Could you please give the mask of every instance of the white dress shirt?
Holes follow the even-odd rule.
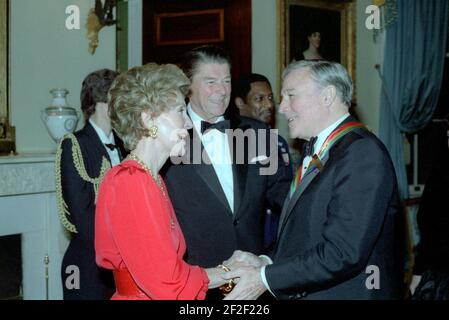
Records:
[[[339,124],[343,122],[343,121],[351,114],[347,113],[341,117],[335,122],[331,125],[319,133],[313,149],[313,154],[317,154],[320,149],[330,134],[337,128]],[[265,286],[274,297],[274,293],[271,290],[268,284],[265,274],[265,270],[266,266],[263,266],[260,271],[262,280]],[[302,168],[302,172],[301,176],[303,177],[312,158],[311,156],[308,156],[303,159]],[[273,263],[271,259],[267,256],[259,256],[266,258],[269,264]]]
[[[201,140],[221,185],[231,209],[234,213],[234,190],[233,179],[232,164],[227,135],[219,130],[209,130],[202,134],[201,131],[201,121],[206,121],[193,111],[190,102],[187,107],[188,113],[192,121],[193,126]],[[216,120],[216,122],[224,120],[223,115]]]
[[[103,130],[98,126],[95,123],[92,119],[88,120],[96,132],[108,154],[111,161],[111,165],[114,166],[120,163],[120,159],[118,151],[117,147],[116,149],[112,150],[105,146],[105,144],[114,144],[115,146],[115,140],[112,131],[110,133],[108,137]]]

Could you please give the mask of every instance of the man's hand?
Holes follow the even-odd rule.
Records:
[[[227,266],[232,270],[236,268],[250,266],[254,267],[259,268],[269,263],[268,262],[268,261],[257,256],[249,252],[245,252],[240,250],[236,250],[231,257],[227,260],[222,263]]]
[[[224,279],[228,279],[240,278],[237,284],[234,288],[223,300],[255,300],[267,290],[262,281],[260,271],[261,267],[253,267],[243,267],[235,269],[222,275]]]

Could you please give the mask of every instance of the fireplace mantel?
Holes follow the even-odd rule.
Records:
[[[39,193],[54,192],[55,190],[54,164],[55,154],[22,154],[24,155],[10,156],[6,156],[0,157],[0,196],[18,195]]]
[[[60,272],[62,257],[68,244],[68,236],[60,225],[56,205],[54,167],[55,154],[23,154],[15,156],[0,156],[0,236],[15,234],[22,234],[22,253],[23,299],[62,299],[62,288]]]

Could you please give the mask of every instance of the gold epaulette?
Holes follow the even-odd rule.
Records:
[[[102,163],[99,176],[95,178],[90,177],[87,173],[79,144],[75,136],[71,133],[65,135],[63,139],[60,142],[57,149],[55,163],[56,195],[59,217],[62,225],[69,231],[73,233],[77,233],[76,227],[69,221],[67,216],[70,215],[67,204],[64,200],[62,192],[61,166],[62,144],[65,139],[70,139],[72,142],[72,155],[73,163],[80,177],[85,181],[93,184],[95,195],[95,203],[97,199],[99,186],[107,170],[111,168],[109,161],[103,156],[102,159]]]

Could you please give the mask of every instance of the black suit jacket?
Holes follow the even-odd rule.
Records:
[[[75,225],[78,232],[71,234],[71,241],[63,259],[61,272],[64,295],[64,299],[109,299],[115,290],[111,272],[98,268],[95,261],[94,239],[95,211],[95,194],[93,184],[82,180],[75,167],[72,154],[72,143],[70,139],[66,139],[62,142],[61,167],[61,179],[62,193],[70,214],[69,218],[71,223]],[[95,178],[99,176],[103,157],[110,161],[109,156],[103,144],[91,124],[86,120],[86,125],[74,134],[80,146],[85,168],[89,176]],[[71,265],[78,266],[80,273],[80,288],[69,290],[65,284],[66,279],[73,273],[66,274],[66,268]],[[114,138],[120,150],[119,155],[124,155],[123,146],[119,138]]]
[[[237,153],[235,139],[232,147],[233,160],[234,204],[234,215],[231,210],[216,174],[212,165],[200,161],[201,157],[202,145],[194,129],[190,130],[190,139],[186,154],[183,158],[184,164],[173,164],[177,161],[168,162],[164,176],[168,191],[187,244],[186,259],[188,263],[205,267],[215,267],[231,256],[234,250],[238,249],[262,254],[265,212],[268,204],[276,208],[281,208],[290,186],[291,179],[285,166],[277,153],[277,135],[269,134],[268,127],[261,122],[240,116],[231,116],[230,121],[231,129],[241,129],[249,137],[242,146],[242,152]],[[271,162],[263,164],[257,161],[250,165],[251,160],[262,155],[269,157]],[[271,168],[275,173],[271,175],[261,175],[260,170]],[[255,130],[265,133],[265,137],[258,137]]]
[[[385,147],[374,135],[364,129],[356,129],[337,142],[321,162],[324,167],[321,171],[317,170],[304,177],[291,199],[286,200],[281,216],[277,244],[271,256],[275,263],[266,267],[265,273],[268,284],[278,299],[380,299],[399,298],[401,294],[403,255],[404,249],[400,205],[394,168]],[[379,288],[372,288],[377,276]],[[341,124],[356,120],[350,117]]]

